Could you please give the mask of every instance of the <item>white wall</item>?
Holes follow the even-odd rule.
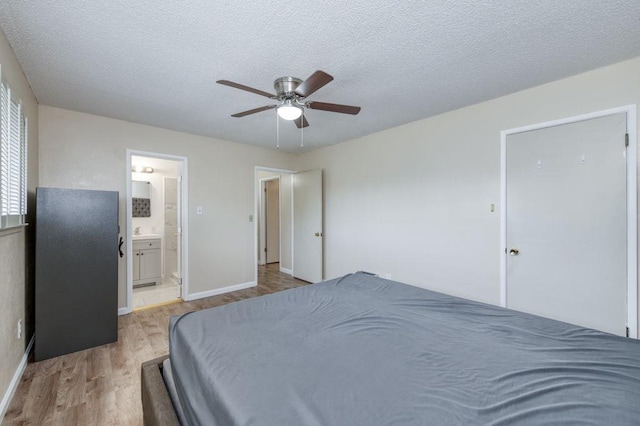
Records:
[[[391,273],[394,279],[452,294],[495,304],[500,302],[500,131],[506,129],[640,102],[640,58],[631,60],[423,120],[301,155],[296,164],[296,170],[324,168],[326,276],[331,278],[357,270],[365,270],[383,274]],[[496,204],[495,213],[490,212],[490,203]]]
[[[23,102],[23,111],[28,120],[28,213],[27,220],[31,226],[13,231],[0,231],[0,400],[8,393],[10,382],[23,356],[27,344],[33,333],[34,303],[34,274],[33,270],[34,256],[34,224],[35,210],[34,206],[35,188],[38,184],[38,110],[37,101],[3,32],[0,30],[0,71],[3,80],[7,82]],[[17,323],[21,318],[26,329],[21,339],[16,339]]]
[[[249,222],[249,216],[254,214],[255,165],[259,165],[289,170],[294,158],[293,154],[173,131],[41,105],[39,109],[40,141],[40,181],[42,186],[88,189],[114,190],[120,192],[120,218],[121,234],[125,236],[125,193],[126,177],[125,152],[126,148],[188,157],[189,177],[189,290],[191,294],[254,281],[254,223]],[[119,308],[126,305],[126,278],[125,257],[119,261]],[[204,215],[195,215],[196,206],[202,206]]]

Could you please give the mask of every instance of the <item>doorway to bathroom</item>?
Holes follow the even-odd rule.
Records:
[[[186,203],[186,178],[187,158],[162,154],[127,150],[127,157],[127,274],[127,306],[129,311],[181,301],[186,293],[186,213],[184,207]]]

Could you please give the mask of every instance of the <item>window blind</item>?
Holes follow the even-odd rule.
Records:
[[[0,228],[22,224],[26,215],[27,159],[27,121],[22,112],[22,105],[20,101],[13,99],[10,87],[0,77]]]
[[[20,169],[20,215],[26,215],[27,211],[27,148],[28,136],[27,132],[28,128],[28,122],[26,117],[22,113],[20,122],[21,126],[20,139],[20,162],[21,160]]]
[[[22,214],[21,209],[21,145],[21,140],[20,133],[21,129],[20,106],[11,100],[10,105],[10,115],[9,119],[10,123],[9,134],[9,180],[8,187],[9,191],[8,198],[8,215],[18,215]]]
[[[6,84],[0,83],[0,214],[4,216],[8,215],[9,197],[9,140],[9,123],[7,119],[8,115],[8,96]]]

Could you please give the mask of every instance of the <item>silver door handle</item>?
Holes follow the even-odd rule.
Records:
[[[516,248],[511,248],[509,252],[510,256],[517,256],[519,254],[519,250]]]

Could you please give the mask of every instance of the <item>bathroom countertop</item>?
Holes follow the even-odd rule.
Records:
[[[139,234],[137,235],[135,234],[132,236],[133,240],[137,240],[154,239],[160,239],[163,237],[159,234]]]

